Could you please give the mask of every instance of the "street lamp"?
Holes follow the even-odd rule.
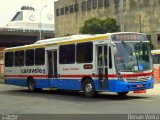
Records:
[[[40,26],[39,33],[39,38],[41,41],[42,38],[42,34],[41,27],[42,23],[41,25],[41,20],[42,12],[44,9],[45,8],[48,6],[46,4],[44,7],[40,9],[40,19],[39,28]]]
[[[140,34],[142,31],[142,27],[141,18],[142,20],[141,11],[142,13],[141,9],[141,5],[142,3],[140,1],[139,8],[139,30]]]

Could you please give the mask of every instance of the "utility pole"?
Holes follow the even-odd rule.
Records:
[[[120,24],[121,30],[121,32],[124,32],[124,1],[122,0],[120,2],[121,13],[120,22],[121,26]]]
[[[42,15],[42,12],[44,9],[45,8],[48,6],[46,4],[44,7],[40,9],[40,17],[39,30],[39,38],[41,41],[42,37],[42,32],[41,28],[42,26],[41,21],[42,23],[41,19]]]
[[[140,1],[139,8],[139,30],[140,34],[142,31],[142,27],[141,18],[142,20],[141,11],[141,5],[142,3]]]

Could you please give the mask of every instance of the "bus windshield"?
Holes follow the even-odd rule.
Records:
[[[150,51],[150,47],[149,43],[145,42],[126,42],[122,41],[121,43],[116,43],[117,53],[115,55],[115,63],[117,71],[123,71],[128,72],[141,71],[148,70],[152,69],[152,60]]]

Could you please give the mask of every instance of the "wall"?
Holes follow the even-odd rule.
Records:
[[[121,24],[121,28],[123,28],[123,22],[124,24],[124,31],[137,32],[143,32],[149,35],[151,35],[150,37],[155,48],[160,48],[159,44],[160,42],[160,20],[159,22],[160,17],[159,12],[160,4],[160,0],[123,0],[124,4],[123,3],[124,7],[122,7],[121,1],[122,0],[60,0],[55,3],[55,35],[58,36],[63,36],[67,34],[78,34],[79,32],[80,27],[84,24],[84,21],[92,17],[97,17],[103,19],[107,17],[115,18],[117,21],[120,26]],[[86,6],[86,10],[82,10],[82,3],[84,2],[88,3],[86,2],[91,1],[93,4],[93,1],[97,1],[97,6],[95,7],[91,4],[91,10],[89,6],[87,9],[87,3]],[[64,9],[64,14],[61,14],[62,9],[60,8],[65,8],[66,7],[69,6],[68,10],[66,13]],[[98,1],[103,1],[103,6],[99,6]],[[75,4],[78,4],[78,11],[75,10]],[[73,13],[72,10],[72,6],[70,5],[73,5]],[[123,8],[124,13],[122,13],[122,8]],[[59,9],[59,15],[58,13],[57,15],[58,11]]]

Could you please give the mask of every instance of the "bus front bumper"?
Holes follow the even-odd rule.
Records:
[[[138,90],[152,89],[154,85],[154,80],[152,76],[152,79],[148,80],[150,81],[144,82],[135,82],[131,83],[118,80],[111,80],[109,83],[109,91],[112,92],[126,92]]]

